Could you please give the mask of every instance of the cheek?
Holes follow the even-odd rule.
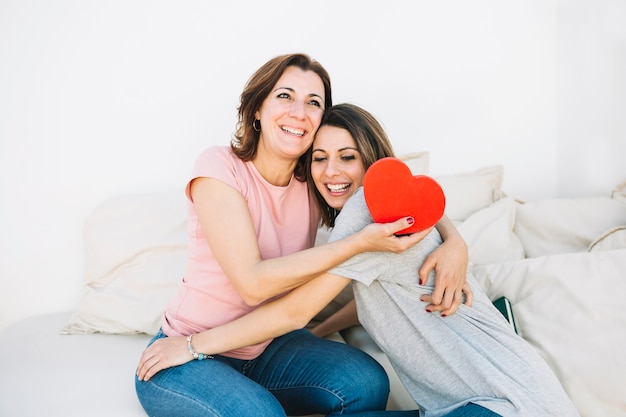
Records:
[[[324,168],[321,163],[313,163],[311,166],[311,177],[313,181],[317,188],[321,183],[321,177],[324,171]]]
[[[363,185],[363,181],[365,173],[365,171],[362,167],[353,173],[352,177],[355,188],[355,189],[360,187]]]

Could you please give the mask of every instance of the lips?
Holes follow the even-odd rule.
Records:
[[[304,136],[306,130],[294,128],[285,126],[281,126],[281,128],[284,132],[292,134],[300,137]]]

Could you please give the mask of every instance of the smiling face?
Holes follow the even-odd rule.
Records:
[[[256,119],[260,119],[261,131],[259,142],[259,151],[277,155],[285,159],[296,160],[308,149],[320,124],[325,106],[324,100],[325,90],[321,79],[314,71],[306,71],[294,66],[289,66],[284,72],[255,115]]]
[[[346,202],[362,184],[365,171],[365,164],[355,141],[348,131],[342,128],[328,125],[323,125],[318,131],[313,144],[311,167],[311,176],[317,189],[328,205],[340,211]]]

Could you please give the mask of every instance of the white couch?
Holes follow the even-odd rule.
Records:
[[[546,200],[523,203],[506,196],[500,188],[503,172],[502,166],[493,166],[469,173],[436,177],[446,192],[448,216],[454,220],[469,245],[471,270],[492,300],[504,294],[511,300],[522,336],[535,346],[553,369],[583,416],[626,416],[626,304],[623,300],[626,293],[626,183],[617,186],[612,196]],[[39,417],[43,415],[68,417],[123,416],[134,417],[145,416],[134,392],[134,370],[141,351],[158,327],[162,309],[182,276],[186,244],[186,216],[184,195],[178,191],[114,197],[104,203],[85,221],[85,295],[74,311],[29,318],[6,328],[0,335],[0,417]],[[342,339],[368,352],[386,367],[392,384],[388,409],[412,409],[416,406],[398,379],[386,358],[360,326],[341,333]],[[407,163],[415,173],[427,172],[428,153],[407,155]],[[344,293],[321,314],[321,318],[333,312],[348,294]]]

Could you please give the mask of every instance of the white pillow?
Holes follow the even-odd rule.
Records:
[[[582,416],[612,416],[623,415],[626,411],[626,397],[624,393],[624,376],[626,372],[626,310],[624,306],[626,259],[626,249],[605,251],[571,253],[532,258],[499,264],[477,265],[472,267],[473,274],[491,299],[505,295],[511,300],[515,316],[523,337],[535,347],[553,369]]]
[[[65,334],[100,333],[130,334],[137,333],[153,334],[159,329],[164,308],[183,277],[186,259],[187,243],[187,229],[186,198],[182,191],[172,192],[127,195],[110,199],[97,207],[86,221],[84,228],[85,252],[85,294],[74,311],[67,326],[61,332]]]
[[[468,246],[470,263],[495,263],[524,258],[524,249],[519,239],[513,232],[516,205],[515,200],[509,197],[504,197],[485,208],[477,211],[469,216],[465,221],[456,226]]]
[[[445,213],[452,221],[464,221],[473,213],[488,206],[505,195],[501,189],[503,177],[503,166],[499,165],[492,166],[483,168],[471,173],[462,173],[454,175],[450,175],[434,176],[434,178],[441,186],[444,192],[446,199],[446,208]]]
[[[527,258],[553,254],[586,251],[591,243],[604,232],[616,226],[626,224],[626,205],[614,199],[607,197],[588,197],[569,199],[549,199],[519,204],[517,208],[517,217],[514,231],[520,239],[525,249]]]
[[[626,249],[626,225],[622,225],[611,229],[602,235],[593,242],[590,245],[588,250],[591,252],[598,251],[603,251],[617,249]]]
[[[430,155],[428,151],[419,152],[406,154],[397,157],[400,159],[409,167],[413,175],[426,175],[429,171],[429,159]]]
[[[612,191],[611,197],[616,200],[621,202],[622,203],[626,204],[626,181],[625,181],[615,187]]]

